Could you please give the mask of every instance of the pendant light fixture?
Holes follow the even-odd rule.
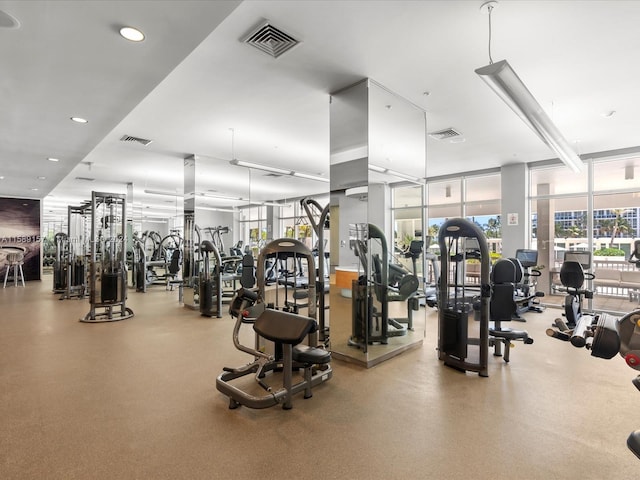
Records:
[[[563,163],[575,172],[580,172],[583,167],[583,163],[579,157],[573,150],[568,142],[561,133],[506,60],[502,60],[494,63],[491,56],[491,13],[499,2],[492,0],[481,5],[481,11],[487,11],[489,18],[489,65],[474,70],[504,102],[555,152]]]

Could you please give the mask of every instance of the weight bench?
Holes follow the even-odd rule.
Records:
[[[257,409],[266,408],[282,403],[284,409],[292,409],[292,395],[304,390],[304,398],[310,398],[312,394],[312,387],[331,378],[332,372],[330,365],[331,355],[328,351],[310,346],[300,345],[304,338],[317,330],[317,323],[313,319],[303,316],[272,309],[265,309],[255,320],[253,328],[258,335],[275,343],[277,352],[281,350],[281,355],[271,356],[259,351],[253,352],[256,358],[253,363],[239,368],[227,368],[216,378],[216,388],[230,398],[229,408],[234,409],[241,405]],[[263,396],[256,396],[242,390],[229,382],[248,374],[255,374],[256,382],[269,393]],[[278,369],[283,369],[283,387],[276,391],[262,380],[266,373]],[[293,369],[303,369],[303,379],[297,383],[293,383]]]

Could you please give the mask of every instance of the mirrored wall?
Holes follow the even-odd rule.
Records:
[[[422,211],[422,188],[426,174],[425,142],[426,120],[424,111],[370,79],[366,79],[331,95],[331,260],[336,279],[331,287],[331,343],[334,356],[352,361],[368,367],[373,366],[406,350],[422,344],[425,330],[425,313],[420,304],[424,297],[423,282],[424,263],[423,216],[412,220],[406,240],[411,239],[407,245],[398,241],[399,232],[392,216],[392,193],[395,187],[406,186],[420,190],[419,210]],[[416,262],[407,262],[412,246]]]

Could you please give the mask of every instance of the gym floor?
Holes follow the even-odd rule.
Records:
[[[230,336],[234,322],[227,314],[223,319],[202,317],[178,304],[178,293],[152,286],[146,294],[130,292],[128,304],[136,313],[133,319],[107,324],[85,324],[77,321],[89,311],[88,300],[60,300],[51,293],[51,278],[0,290],[0,419],[0,479],[290,479],[468,479],[638,479],[640,462],[626,447],[627,434],[640,427],[640,395],[630,381],[637,375],[620,359],[602,360],[544,334],[560,310],[527,314],[527,324],[515,323],[513,328],[526,328],[535,340],[534,345],[516,345],[509,365],[491,355],[489,379],[448,369],[437,360],[437,312],[429,310],[424,345],[370,369],[334,360],[332,380],[315,388],[312,400],[297,395],[289,412],[276,407],[265,410],[227,409],[228,400],[215,389],[215,378],[225,366],[239,366],[249,361],[249,356],[234,349]]]

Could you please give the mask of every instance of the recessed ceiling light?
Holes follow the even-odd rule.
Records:
[[[4,176],[0,176],[0,180],[3,180],[5,177]]]
[[[88,120],[81,117],[71,117],[70,119],[75,122],[78,123],[84,124],[88,123]]]
[[[37,179],[40,180],[44,180],[47,178],[44,176],[38,176]]]
[[[53,162],[58,162],[59,160],[58,158],[48,157],[47,160]]]
[[[145,38],[144,34],[139,30],[135,28],[131,27],[122,27],[119,32],[122,37],[130,41],[135,42],[142,42]]]
[[[38,191],[38,188],[31,188],[31,191]]]

